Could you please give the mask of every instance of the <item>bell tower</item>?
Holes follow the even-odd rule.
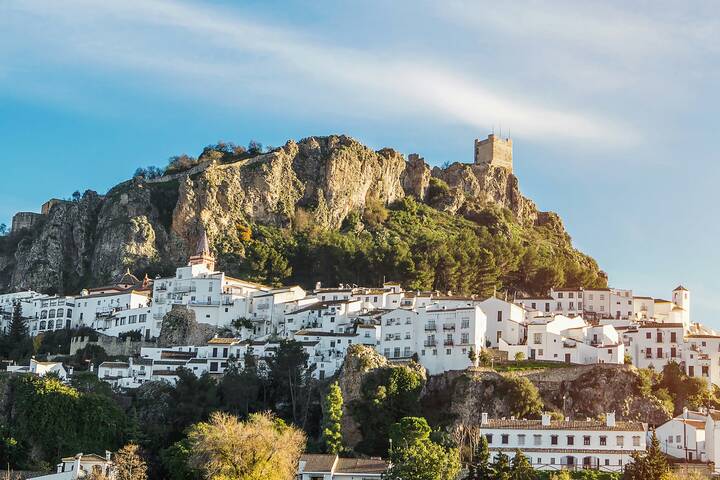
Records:
[[[209,271],[214,271],[215,267],[215,259],[210,250],[208,239],[205,229],[203,228],[201,236],[197,246],[196,253],[189,258],[188,266],[197,265],[205,265]]]

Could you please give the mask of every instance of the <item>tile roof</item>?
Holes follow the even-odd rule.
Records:
[[[601,431],[605,430],[628,431],[645,431],[644,425],[640,422],[618,421],[613,427],[607,426],[604,421],[594,420],[586,421],[588,420],[551,421],[550,425],[542,425],[541,420],[508,419],[489,419],[487,424],[481,424],[481,428],[490,429],[516,429],[539,430],[584,430]]]
[[[381,459],[368,459],[346,458],[339,458],[335,471],[335,473],[366,474],[381,474],[387,471],[389,464]]]
[[[326,454],[305,454],[301,456],[300,461],[305,463],[304,472],[311,472],[315,473],[326,472],[330,473],[337,459],[336,455]]]
[[[671,323],[651,322],[641,324],[639,328],[682,328],[685,326],[681,323]]]

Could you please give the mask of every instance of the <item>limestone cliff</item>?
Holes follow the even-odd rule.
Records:
[[[407,163],[402,155],[391,149],[373,150],[346,136],[332,135],[287,142],[284,146],[264,154],[244,155],[204,153],[199,164],[185,171],[149,180],[139,177],[119,184],[104,195],[89,191],[76,200],[55,202],[38,221],[0,242],[0,290],[34,289],[48,292],[75,293],[82,288],[112,281],[129,267],[139,274],[166,273],[184,262],[196,243],[202,227],[219,252],[225,244],[236,245],[246,225],[263,225],[296,230],[301,222],[320,229],[338,230],[350,216],[363,211],[367,204],[391,204],[409,195],[449,213],[476,221],[485,206],[493,205],[509,209],[521,225],[535,226],[548,225],[569,248],[569,239],[558,216],[537,211],[535,204],[520,194],[517,178],[507,169],[456,163],[444,169],[429,167],[422,158],[413,155]],[[438,193],[438,184],[447,189]]]

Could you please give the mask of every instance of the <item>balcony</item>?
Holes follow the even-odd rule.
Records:
[[[437,327],[436,328],[436,324],[432,323],[428,323],[430,324],[426,324],[424,328],[425,330],[426,331],[436,331]]]
[[[443,330],[446,331],[455,331],[456,327],[455,324],[444,324],[443,326]]]
[[[445,346],[450,346],[454,345],[454,340],[452,339],[445,339],[443,343],[444,343]]]
[[[427,340],[424,342],[424,346],[427,347],[433,347],[437,346],[437,341],[433,339],[431,340]]]

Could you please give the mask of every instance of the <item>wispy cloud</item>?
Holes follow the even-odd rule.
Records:
[[[18,51],[47,61],[115,72],[119,75],[150,76],[158,90],[189,93],[196,97],[212,99],[216,102],[246,104],[258,96],[291,103],[310,112],[325,110],[337,113],[399,118],[419,114],[484,130],[499,124],[510,126],[520,136],[540,139],[550,134],[587,141],[615,136],[621,129],[619,122],[589,111],[565,107],[559,99],[530,98],[512,89],[503,89],[480,75],[449,68],[436,59],[421,55],[403,56],[334,45],[332,39],[314,37],[299,30],[270,25],[265,21],[223,8],[168,0],[127,0],[123,2],[97,2],[78,0],[61,3],[47,0],[12,4],[6,10],[6,31],[12,34],[12,26],[23,25],[25,42]]]

